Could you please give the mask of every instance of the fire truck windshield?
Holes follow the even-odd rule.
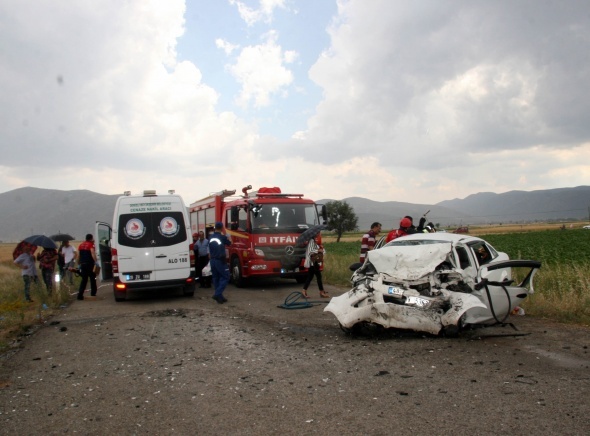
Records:
[[[287,233],[300,233],[313,226],[319,224],[319,219],[315,204],[287,203],[266,203],[257,205],[256,209],[250,211],[250,219],[253,233]]]

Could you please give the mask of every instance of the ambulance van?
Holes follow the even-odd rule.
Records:
[[[127,192],[116,201],[112,225],[100,222],[96,222],[96,251],[101,269],[101,279],[107,280],[112,278],[115,301],[124,301],[130,293],[148,290],[163,289],[175,291],[181,288],[186,296],[193,296],[195,281],[195,262],[188,213],[182,198],[171,191],[165,195],[157,195],[155,191],[144,191],[143,195],[131,195]]]

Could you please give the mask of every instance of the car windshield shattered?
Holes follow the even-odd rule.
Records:
[[[456,334],[462,327],[503,323],[513,309],[533,291],[532,278],[541,265],[538,261],[520,260],[510,260],[506,254],[497,251],[489,243],[477,237],[447,233],[438,235],[416,234],[399,238],[378,249],[369,252],[364,264],[354,272],[351,281],[353,288],[348,292],[331,300],[325,310],[335,315],[344,331],[353,333],[369,326],[373,327],[406,329],[436,334],[441,333]],[[529,269],[522,283],[515,286],[511,273],[514,268]]]

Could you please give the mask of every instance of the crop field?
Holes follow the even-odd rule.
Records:
[[[499,250],[507,253],[512,258],[540,260],[544,263],[554,265],[567,263],[576,264],[590,263],[590,230],[555,230],[553,231],[543,231],[527,233],[493,234],[480,236]]]

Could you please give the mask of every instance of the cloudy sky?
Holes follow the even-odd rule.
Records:
[[[590,3],[586,0],[473,0],[469,1],[419,0],[63,0],[0,0],[0,193],[27,186],[65,190],[86,189],[105,194],[175,189],[189,203],[218,190],[279,185],[284,191],[299,192],[316,199],[358,196],[380,201],[400,201],[431,204],[484,191],[533,190],[590,185]]]

